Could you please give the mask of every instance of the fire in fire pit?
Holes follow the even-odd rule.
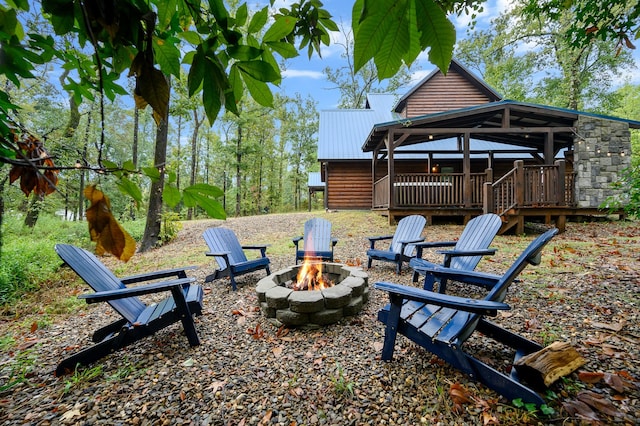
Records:
[[[307,326],[312,327],[332,324],[338,322],[343,318],[355,315],[360,312],[369,298],[368,277],[362,269],[334,263],[312,262],[309,268],[304,264],[294,266],[275,272],[259,281],[256,287],[256,292],[261,309],[264,315],[280,324],[291,326]],[[294,285],[301,289],[306,287],[306,291],[294,291]],[[311,273],[302,272],[303,269],[311,269]],[[318,286],[328,284],[328,287],[320,288]],[[325,281],[325,284],[318,284],[318,281]]]
[[[291,283],[291,288],[296,291],[300,291],[307,290],[312,291],[325,289],[333,286],[334,282],[329,279],[323,272],[323,266],[322,262],[314,262],[310,259],[305,259],[296,277],[296,281]]]

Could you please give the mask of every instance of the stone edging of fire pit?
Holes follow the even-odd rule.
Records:
[[[335,263],[323,263],[323,272],[332,276],[336,284],[328,289],[309,291],[295,291],[284,286],[286,283],[295,280],[299,266],[293,266],[274,273],[260,280],[255,288],[262,313],[268,318],[276,320],[278,325],[283,324],[289,326],[319,326],[333,324],[345,317],[352,316],[360,312],[369,298],[368,275],[362,269]]]

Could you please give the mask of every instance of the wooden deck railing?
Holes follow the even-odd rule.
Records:
[[[546,207],[569,206],[574,205],[574,192],[573,188],[574,178],[572,174],[566,174],[564,161],[558,161],[553,165],[524,166],[523,161],[515,161],[515,168],[500,179],[493,183],[487,183],[485,193],[485,211],[503,215],[511,209],[518,207]]]
[[[388,182],[390,177],[387,175],[375,182],[374,181],[373,196],[373,208],[389,208],[389,186]]]
[[[487,173],[475,173],[471,175],[471,198],[467,202],[464,190],[464,174],[460,173],[430,174],[426,173],[396,175],[393,187],[394,193],[394,206],[399,207],[483,207],[482,188],[487,179]],[[389,207],[390,196],[389,191],[389,177],[385,176],[374,183],[373,204],[375,208],[384,208]]]

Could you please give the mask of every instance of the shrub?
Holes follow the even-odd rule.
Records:
[[[640,217],[640,165],[636,165],[624,170],[622,175],[619,181],[615,182],[612,186],[616,189],[622,190],[620,195],[608,197],[601,207],[612,211],[616,211],[622,209],[628,215],[632,217]]]

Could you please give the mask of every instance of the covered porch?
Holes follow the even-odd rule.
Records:
[[[546,223],[553,223],[562,230],[567,216],[576,214],[573,163],[574,140],[579,139],[574,126],[578,116],[575,112],[504,101],[484,105],[377,125],[372,130],[362,149],[373,153],[372,172],[373,210],[389,217],[390,222],[408,214],[423,214],[430,222],[436,216],[462,217],[465,222],[476,215],[492,212],[501,216],[505,225],[503,231],[515,227],[517,232],[523,232],[525,218],[535,216],[543,218]],[[400,163],[408,157],[423,160],[423,164],[413,170],[397,170]],[[445,139],[452,148],[443,151],[442,144]]]

